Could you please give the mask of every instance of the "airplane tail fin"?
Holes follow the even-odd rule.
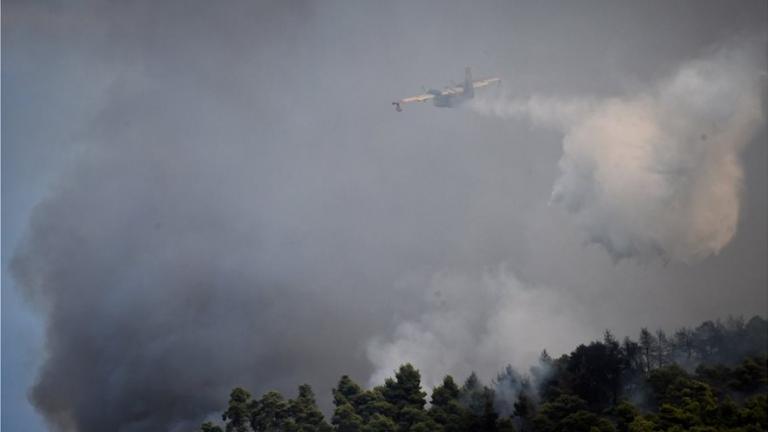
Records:
[[[474,97],[474,90],[471,72],[471,68],[466,66],[465,70],[464,91],[465,96],[470,98]]]

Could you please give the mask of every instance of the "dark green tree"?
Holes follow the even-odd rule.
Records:
[[[444,407],[453,401],[457,401],[459,396],[459,388],[451,375],[447,375],[440,386],[434,387],[431,398],[431,405],[434,407]]]
[[[537,431],[548,432],[560,430],[559,423],[568,416],[587,409],[587,405],[584,400],[576,396],[564,394],[555,399],[540,406],[538,412],[533,421],[535,430]]]
[[[262,398],[255,403],[251,412],[251,426],[255,431],[262,432],[281,432],[287,430],[295,430],[295,425],[292,419],[289,404],[279,392],[275,391],[270,391],[263,395]]]
[[[347,375],[342,375],[338,384],[332,391],[334,399],[334,405],[338,407],[346,403],[352,403],[358,395],[359,396],[362,392],[362,388]]]
[[[359,432],[363,430],[364,425],[363,418],[356,413],[354,407],[349,403],[345,403],[337,407],[332,418],[332,424],[334,425],[337,432]]]
[[[434,388],[431,399],[431,406],[429,412],[430,417],[447,432],[460,432],[464,430],[464,421],[469,415],[468,411],[462,405],[459,400],[460,390],[452,377],[448,374],[444,379],[441,385]]]
[[[401,366],[395,375],[395,379],[389,378],[385,380],[384,393],[384,397],[397,408],[401,408],[407,406],[413,406],[422,409],[426,403],[426,393],[421,390],[420,373],[410,363]]]
[[[638,409],[626,400],[622,400],[612,408],[612,414],[616,419],[618,432],[628,432],[631,425],[639,414]]]
[[[409,405],[404,407],[399,414],[399,421],[398,426],[400,430],[412,432],[429,431],[433,431],[442,430],[442,427],[435,422],[427,413],[424,409],[420,409],[413,405]]]
[[[499,417],[495,410],[494,404],[495,396],[493,390],[483,385],[475,373],[473,372],[466,380],[460,391],[459,399],[466,408],[466,415],[465,419],[462,423],[465,430],[479,431],[488,432],[496,430],[496,424]]]
[[[728,383],[729,387],[739,392],[746,393],[764,392],[768,391],[768,357],[748,357],[732,370],[730,379]]]
[[[496,410],[501,417],[508,417],[512,415],[514,411],[514,405],[520,393],[525,389],[530,389],[530,382],[508,364],[501,373],[497,374],[494,385],[495,397],[495,406]]]
[[[536,408],[532,398],[527,391],[524,391],[519,394],[518,400],[515,402],[514,407],[513,415],[517,420],[518,425],[521,432],[531,431],[533,419],[536,414]]]
[[[611,422],[604,418],[603,418],[592,412],[584,410],[581,410],[569,415],[559,422],[555,430],[559,432],[615,432],[615,429]]]
[[[421,390],[420,373],[410,364],[406,364],[401,366],[395,375],[395,379],[390,378],[386,379],[383,391],[384,399],[396,409],[394,419],[401,430],[407,430],[414,424],[425,420],[426,414],[424,411],[426,393]]]
[[[512,419],[508,418],[504,418],[498,420],[495,431],[500,432],[516,432],[516,429],[512,420]]]
[[[252,407],[251,394],[238,386],[230,394],[230,398],[227,410],[222,414],[222,419],[226,422],[225,427],[227,432],[248,432],[248,428],[250,419],[250,414]]]
[[[365,398],[361,398],[363,394],[362,388],[347,375],[343,375],[338,384],[332,391],[334,399],[335,410],[331,421],[335,428],[339,432],[357,432],[361,431],[365,424],[365,420],[357,410],[360,405],[366,406],[370,401]]]
[[[387,401],[383,394],[384,390],[384,386],[378,386],[373,389],[365,391],[354,398],[354,405],[357,413],[367,422],[376,414],[389,418],[394,418],[397,411],[396,407]]]
[[[249,432],[254,431],[307,432],[509,432],[516,430],[523,432],[756,432],[768,429],[768,322],[758,316],[746,321],[738,317],[724,321],[707,321],[692,330],[680,329],[670,342],[662,330],[654,333],[642,328],[639,344],[626,337],[620,345],[609,331],[602,340],[579,346],[569,354],[553,360],[544,350],[538,365],[532,368],[529,376],[521,376],[509,367],[497,377],[492,389],[483,385],[473,372],[460,388],[449,375],[432,391],[430,409],[425,411],[425,393],[421,390],[420,372],[409,364],[404,365],[383,385],[366,391],[347,376],[342,377],[333,392],[335,409],[331,426],[326,423],[316,404],[310,385],[301,385],[296,399],[286,400],[277,392],[268,392],[255,401],[245,389],[236,388],[231,392],[222,427],[207,421],[200,426],[199,432]],[[642,394],[644,402],[636,407],[621,397],[631,397]],[[694,374],[688,372],[696,363],[700,362]]]
[[[762,394],[749,397],[744,404],[744,408],[739,413],[740,424],[758,427],[760,430],[764,431],[768,430],[768,394]]]
[[[200,428],[200,432],[225,432],[219,426],[215,425],[212,422],[208,421],[202,424]]]
[[[398,430],[397,424],[389,417],[379,414],[374,414],[367,423],[364,428],[364,432],[397,432]]]
[[[332,429],[325,421],[323,415],[316,404],[314,392],[312,390],[311,385],[304,384],[299,387],[299,392],[297,398],[289,402],[289,412],[295,426],[296,432],[326,432]]]
[[[570,385],[573,391],[588,403],[591,408],[601,410],[610,406],[618,399],[621,382],[621,368],[623,361],[620,355],[618,345],[614,340],[609,343],[593,342],[587,346],[581,345],[571,354],[567,366]]]

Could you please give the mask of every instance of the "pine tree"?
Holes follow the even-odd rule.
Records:
[[[228,408],[222,416],[222,419],[226,422],[225,427],[227,432],[248,432],[248,429],[252,404],[250,393],[239,387],[232,390],[229,401]]]
[[[295,426],[296,432],[325,432],[331,430],[330,426],[326,423],[322,414],[316,404],[314,392],[312,390],[311,385],[304,384],[299,387],[299,393],[296,399],[289,401],[289,412]]]
[[[460,404],[459,400],[460,390],[452,377],[448,374],[444,379],[441,385],[434,388],[431,399],[431,406],[429,411],[429,415],[435,423],[441,426],[447,432],[459,432],[463,431],[463,421],[468,415],[465,408]]]
[[[333,426],[334,424],[336,432],[359,432],[363,430],[363,419],[357,414],[351,404],[345,403],[336,407],[332,421]]]
[[[420,375],[419,371],[410,364],[406,364],[401,366],[395,375],[395,379],[389,378],[385,380],[384,393],[385,400],[394,406],[396,410],[395,419],[398,425],[402,430],[406,430],[414,424],[424,420],[426,416],[422,416],[418,413],[424,413],[424,407],[426,403],[426,393],[421,390]]]
[[[346,403],[352,403],[358,395],[359,396],[362,392],[362,388],[347,375],[342,375],[338,384],[332,391],[334,398],[334,403],[337,407]]]
[[[262,432],[277,432],[295,428],[290,414],[289,404],[279,392],[275,391],[270,391],[263,395],[262,398],[255,403],[251,413],[251,426],[255,431]]]

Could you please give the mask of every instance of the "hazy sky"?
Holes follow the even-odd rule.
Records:
[[[691,96],[689,108],[667,103],[690,68],[728,84],[731,71],[721,59],[747,45],[750,58],[733,76],[755,78],[758,109],[765,109],[765,1],[556,2],[184,2],[6,1],[3,6],[2,133],[2,427],[9,430],[46,430],[26,394],[58,430],[131,431],[187,429],[224,404],[230,387],[241,384],[258,394],[274,387],[292,396],[299,383],[310,382],[327,407],[329,390],[343,372],[363,383],[376,382],[395,362],[412,361],[435,376],[478,370],[485,379],[508,363],[524,369],[530,356],[546,347],[557,354],[608,329],[633,336],[642,326],[673,328],[729,315],[765,313],[767,306],[767,163],[765,123],[746,129],[717,123],[745,110],[739,98],[709,110],[712,101]],[[599,226],[613,229],[608,237],[553,200],[553,188],[580,171],[568,167],[590,126],[550,130],[524,118],[504,118],[465,108],[438,109],[424,103],[395,113],[390,101],[461,80],[468,64],[476,77],[500,75],[506,100],[542,97],[560,100],[621,101],[620,107],[652,106],[664,112],[673,124],[659,126],[685,150],[688,135],[745,141],[731,149],[735,192],[735,233],[692,260],[685,254],[613,256],[617,238],[635,238],[667,219],[635,200],[645,224],[630,224],[615,205],[598,206]],[[694,183],[710,178],[698,162],[720,159],[705,158],[679,172]],[[716,213],[705,198],[690,217]],[[662,230],[653,246],[670,247]]]

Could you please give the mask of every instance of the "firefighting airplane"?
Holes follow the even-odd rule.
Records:
[[[409,97],[391,103],[397,112],[403,111],[401,105],[414,102],[425,102],[432,100],[435,107],[454,107],[465,101],[474,97],[474,90],[494,84],[501,85],[501,79],[495,77],[473,81],[471,75],[471,70],[468,66],[465,70],[465,79],[463,84],[455,85],[451,87],[446,87],[443,91],[432,89],[428,90],[425,94]]]

